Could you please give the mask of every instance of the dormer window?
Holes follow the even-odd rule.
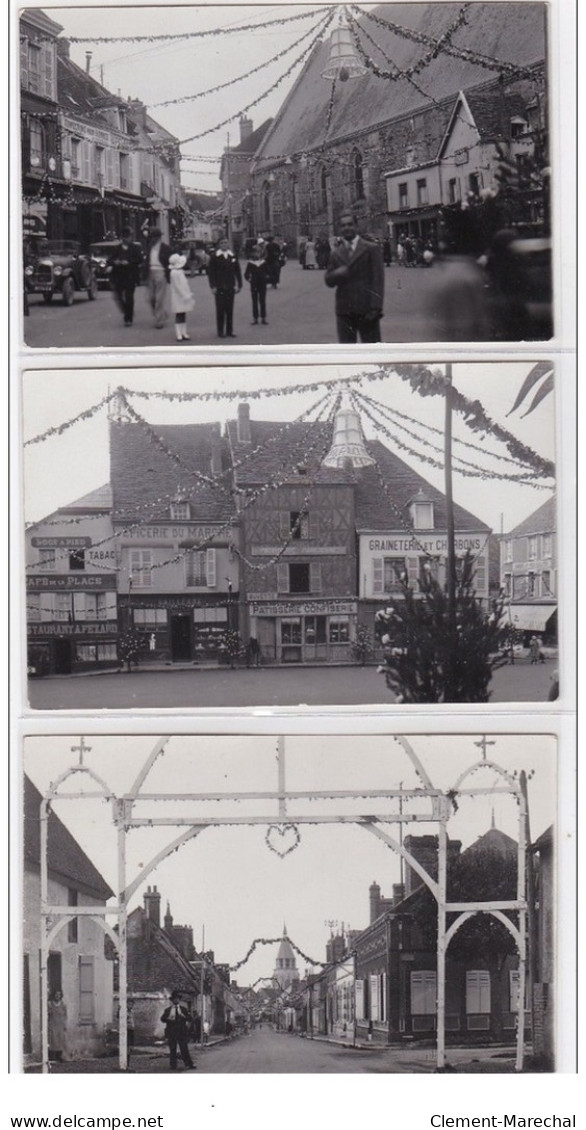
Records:
[[[516,116],[511,119],[510,127],[511,133],[511,138],[514,139],[522,136],[528,132],[528,124],[527,120],[519,116]]]
[[[170,516],[172,521],[180,522],[183,521],[188,521],[190,517],[190,507],[188,502],[178,501],[171,503]]]
[[[429,530],[434,528],[434,506],[433,501],[425,496],[422,489],[410,503],[409,508],[414,530]]]

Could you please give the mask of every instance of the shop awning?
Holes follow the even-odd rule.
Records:
[[[515,628],[526,631],[536,631],[541,632],[545,631],[547,623],[551,616],[556,612],[557,606],[553,605],[512,604],[510,607],[510,620]],[[505,610],[505,617],[508,617],[508,610]]]

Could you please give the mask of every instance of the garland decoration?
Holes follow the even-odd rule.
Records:
[[[265,842],[270,851],[282,858],[293,852],[299,846],[301,839],[300,831],[297,825],[293,824],[285,825],[270,825],[267,829],[265,837]],[[277,836],[283,841],[291,829],[294,837],[291,843],[285,847],[279,846],[279,839],[275,842],[273,834]]]
[[[206,90],[190,95],[186,95],[175,99],[148,104],[148,109],[185,104],[217,92],[233,85],[261,71],[282,58],[290,52],[296,49],[303,42],[315,33],[320,37],[323,33],[323,20],[319,20],[299,38],[275,55],[251,69],[236,77]],[[245,159],[250,160],[250,155]]]
[[[253,24],[244,24],[197,31],[172,34],[120,36],[108,37],[103,36],[93,37],[85,37],[67,36],[69,42],[77,44],[122,43],[149,43],[179,41],[225,35],[230,35],[275,26],[282,26],[289,23],[306,19],[331,12],[331,7],[329,5],[290,16],[277,18]]]
[[[324,965],[324,962],[316,960],[305,954],[287,934],[277,938],[268,938],[260,937],[254,939],[243,959],[236,963],[229,966],[230,972],[235,972],[248,962],[258,946],[263,946],[279,944],[283,941],[286,941],[302,960],[306,963],[315,967]]]

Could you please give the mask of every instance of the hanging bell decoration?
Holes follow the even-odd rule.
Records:
[[[336,413],[332,446],[323,461],[324,466],[334,468],[345,469],[349,463],[356,469],[374,464],[375,460],[370,456],[367,450],[358,414],[352,408],[342,408]]]
[[[330,53],[328,65],[322,73],[322,78],[344,82],[351,78],[356,78],[365,74],[367,69],[360,61],[353,45],[351,34],[346,18],[341,11],[338,25],[332,32],[330,43]]]

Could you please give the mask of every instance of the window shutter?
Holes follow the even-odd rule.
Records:
[[[95,594],[80,592],[73,592],[73,605],[74,617],[75,621],[95,618],[92,615],[91,599],[87,599],[94,595],[95,602]]]
[[[355,1011],[356,1019],[360,1020],[365,1018],[364,1005],[364,981],[357,979],[355,986]]]
[[[373,1020],[380,1020],[380,989],[379,974],[372,974],[369,979],[370,995],[371,1008],[370,1009],[370,1018]]]
[[[53,43],[46,43],[44,46],[43,57],[43,69],[44,91],[45,96],[52,100],[54,97],[53,80],[54,70],[54,64],[53,53],[55,49]]]
[[[94,956],[79,956],[78,976],[79,992],[79,1007],[78,1018],[80,1023],[92,1023],[95,1018],[94,981]]]
[[[373,558],[372,562],[373,572],[373,595],[379,595],[384,593],[384,585],[383,562],[383,558]]]
[[[206,579],[207,587],[216,587],[216,548],[208,548],[206,551]]]
[[[284,563],[277,564],[277,591],[280,593],[285,593],[289,592],[289,569],[288,565]]]
[[[490,975],[488,971],[482,970],[478,971],[473,970],[466,973],[466,1010],[468,1014],[490,1013],[491,1004],[490,1001]]]
[[[419,571],[419,557],[408,557],[406,560],[407,575],[409,587],[413,590],[417,591],[418,587]]]
[[[431,969],[411,972],[411,1015],[433,1015],[436,1010],[436,972]]]
[[[119,185],[119,178],[115,177],[114,164],[114,151],[109,146],[106,150],[106,166],[105,173],[107,186],[112,187]]]
[[[117,616],[117,600],[115,591],[107,591],[105,595],[105,610],[104,615],[107,620],[115,620]]]
[[[310,564],[310,592],[313,594],[317,594],[322,592],[322,587],[321,562],[314,562]]]
[[[318,540],[319,536],[319,517],[316,511],[310,511],[308,516],[309,520],[309,530],[308,535],[310,540]]]
[[[82,163],[81,178],[83,183],[87,184],[91,183],[91,168],[90,147],[90,143],[84,140],[81,144],[82,154]]]
[[[135,180],[134,173],[134,160],[135,162],[134,154],[130,153],[129,152],[126,166],[127,170],[128,186],[128,191],[134,192],[134,184]]]
[[[29,43],[28,38],[24,38],[21,42],[20,47],[20,66],[21,70],[20,83],[22,89],[28,89],[29,68],[28,63]]]
[[[279,533],[281,542],[286,542],[289,540],[291,533],[291,523],[289,511],[279,511]]]

